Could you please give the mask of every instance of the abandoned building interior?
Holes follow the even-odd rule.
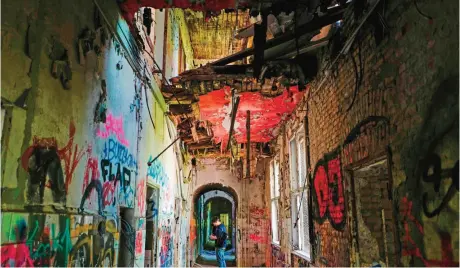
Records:
[[[139,0],[2,0],[1,5],[1,112],[1,246],[0,261],[2,267],[95,267],[196,267],[217,265],[212,219],[218,216],[228,231],[224,256],[228,267],[326,267],[459,266],[459,3],[455,0]]]

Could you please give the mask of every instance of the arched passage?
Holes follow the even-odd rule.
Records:
[[[207,184],[197,189],[194,193],[194,205],[193,214],[196,224],[195,230],[196,234],[194,255],[196,262],[203,264],[216,264],[216,258],[214,248],[214,241],[208,239],[212,231],[211,218],[218,215],[227,228],[228,236],[226,251],[225,256],[228,265],[236,265],[236,249],[237,211],[238,201],[236,193],[232,188],[224,186],[220,184]]]

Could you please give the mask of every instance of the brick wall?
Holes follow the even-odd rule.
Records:
[[[393,1],[386,1],[385,10],[379,10],[388,25],[387,34],[380,43],[376,43],[375,30],[369,20],[362,29],[352,47],[351,54],[342,56],[328,74],[321,74],[310,85],[309,92],[290,119],[283,125],[276,141],[280,157],[284,160],[289,157],[286,150],[290,132],[301,126],[305,113],[308,109],[311,164],[311,175],[310,188],[313,199],[315,266],[342,266],[371,264],[377,262],[393,264],[424,266],[458,265],[458,191],[456,187],[458,180],[458,129],[458,3],[454,1],[431,2],[417,1],[421,11],[428,14],[432,19],[425,18],[416,8],[413,1]],[[388,175],[383,178],[357,179],[358,170],[376,161],[386,159]],[[354,21],[351,7],[344,20],[344,33],[348,38],[361,19]],[[289,168],[282,175],[281,192],[289,192]],[[362,82],[353,101],[356,82],[353,59],[358,73],[362,72]],[[281,251],[289,255],[291,251],[289,240],[281,243]],[[386,233],[383,237],[381,208],[384,208]],[[280,232],[289,237],[290,227],[287,223]],[[320,56],[324,62],[330,52],[325,49]],[[286,202],[281,211],[289,213],[290,204]],[[279,219],[289,219],[291,215],[280,215]],[[369,241],[368,246],[360,245],[359,241]],[[381,227],[369,227],[379,222]],[[387,242],[386,253],[382,242]],[[366,185],[358,184],[361,179]],[[436,168],[429,170],[430,165]]]

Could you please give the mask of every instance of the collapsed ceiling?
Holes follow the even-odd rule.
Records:
[[[190,10],[185,10],[185,19],[190,33],[193,33],[190,37],[194,53],[194,61],[196,66],[204,65],[208,63],[222,58],[239,51],[244,48],[245,43],[245,39],[235,39],[234,34],[237,30],[247,26],[249,19],[248,12],[241,11],[239,12],[222,12],[217,16],[207,19],[204,17],[203,13]]]
[[[163,0],[126,0],[121,5],[127,19],[142,6],[157,8],[173,7],[188,8],[185,12],[196,64],[198,68],[186,71],[171,79],[172,85],[162,85],[162,93],[169,106],[169,116],[175,123],[185,145],[191,154],[204,153],[222,153],[227,156],[229,137],[233,144],[246,143],[246,125],[247,111],[250,111],[250,142],[267,143],[275,137],[274,129],[292,112],[307,90],[309,81],[315,77],[319,68],[317,53],[321,47],[329,46],[331,51],[340,45],[340,24],[346,5],[346,1],[325,0],[271,1],[238,1],[238,7],[235,0],[197,2],[177,0],[167,3]]]
[[[283,119],[293,111],[303,94],[294,86],[285,91],[280,95],[272,98],[263,96],[258,92],[243,92],[239,94],[240,100],[234,124],[234,137],[237,143],[245,143],[247,131],[246,127],[247,111],[250,111],[250,133],[251,141],[256,142],[268,142],[275,137],[273,130]],[[211,123],[213,135],[212,141],[216,144],[221,144],[222,151],[226,147],[228,140],[231,123],[232,97],[232,90],[228,85],[223,88],[199,97],[199,107],[201,120],[207,121]]]

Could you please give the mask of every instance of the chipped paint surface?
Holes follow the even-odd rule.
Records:
[[[290,91],[285,91],[279,96],[272,98],[265,97],[257,92],[244,92],[239,94],[240,101],[235,121],[234,132],[234,136],[240,144],[245,142],[246,136],[245,121],[246,123],[246,110],[251,111],[251,141],[258,142],[268,142],[274,137],[273,132],[274,128],[289,114],[293,111],[299,101],[305,92],[300,92],[296,86],[290,88]],[[214,91],[200,97],[199,106],[202,120],[207,120],[213,124],[214,140],[216,143],[220,142],[227,143],[230,125],[231,103],[231,88],[227,86],[219,90]]]

